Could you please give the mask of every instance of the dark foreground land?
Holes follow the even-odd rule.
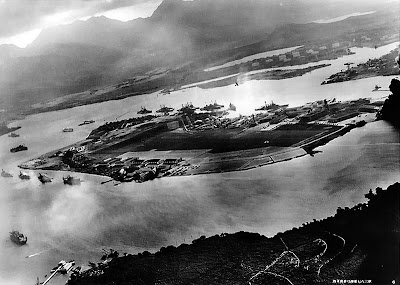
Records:
[[[106,260],[97,264],[89,263],[91,268],[81,273],[74,273],[68,283],[69,285],[92,284],[326,284],[339,283],[343,280],[352,280],[346,283],[397,284],[400,280],[399,252],[400,232],[400,217],[399,213],[400,199],[400,183],[395,183],[384,190],[377,188],[375,192],[370,190],[365,196],[369,202],[359,204],[351,208],[339,208],[334,216],[304,224],[299,228],[294,228],[270,238],[254,233],[240,232],[233,234],[221,234],[207,238],[203,236],[189,244],[182,244],[177,247],[171,246],[163,247],[156,253],[145,252],[134,255],[129,254],[122,257],[104,258]]]

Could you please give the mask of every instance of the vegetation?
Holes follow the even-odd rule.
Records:
[[[395,183],[384,190],[378,187],[374,193],[371,189],[365,196],[369,202],[359,204],[351,208],[339,208],[334,216],[321,220],[316,220],[270,238],[254,233],[240,232],[233,234],[221,234],[207,238],[203,236],[193,241],[191,245],[183,244],[177,247],[171,246],[163,247],[157,252],[153,254],[146,251],[135,255],[127,255],[96,264],[92,263],[91,269],[72,276],[69,285],[90,284],[267,284],[290,284],[288,280],[294,284],[326,284],[335,279],[358,280],[370,280],[374,284],[388,284],[393,281],[400,282],[399,249],[399,240],[400,217],[399,213],[400,197],[400,183]]]

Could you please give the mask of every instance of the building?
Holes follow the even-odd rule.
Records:
[[[337,42],[332,44],[332,48],[336,48],[340,47],[340,43]]]

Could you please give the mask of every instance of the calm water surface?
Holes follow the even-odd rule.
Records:
[[[0,166],[15,174],[13,178],[0,180],[0,284],[34,284],[38,275],[41,280],[60,259],[75,259],[78,265],[86,265],[89,260],[97,261],[103,248],[113,248],[121,251],[134,253],[146,250],[154,251],[160,247],[172,244],[188,243],[201,235],[209,236],[221,232],[251,231],[270,236],[316,218],[323,218],[335,213],[337,207],[351,206],[365,201],[364,194],[371,188],[384,187],[399,180],[400,137],[398,132],[385,122],[375,122],[355,130],[319,148],[322,153],[247,171],[186,177],[175,177],[156,180],[142,184],[128,183],[114,187],[111,183],[100,185],[106,178],[97,176],[76,174],[85,181],[80,186],[69,186],[62,183],[63,172],[45,172],[54,178],[54,182],[43,186],[36,178],[37,172],[29,171],[32,177],[31,181],[21,181],[17,176],[19,163],[48,151],[64,146],[86,137],[91,130],[105,121],[114,120],[120,114],[132,110],[126,117],[134,115],[141,105],[154,109],[163,103],[175,107],[188,101],[201,105],[217,98],[219,103],[235,103],[240,113],[249,112],[266,100],[295,105],[315,100],[335,97],[339,99],[387,96],[388,92],[371,92],[376,83],[386,89],[392,79],[388,77],[378,77],[332,85],[320,85],[321,81],[330,74],[341,69],[348,58],[331,61],[333,66],[314,71],[302,77],[276,81],[251,81],[237,87],[230,86],[206,90],[195,88],[174,92],[168,95],[153,94],[31,116],[13,125],[22,125],[19,138],[0,137]],[[21,247],[12,244],[8,238],[8,231],[17,229],[28,235],[28,245]],[[376,50],[359,49],[350,61],[365,60],[375,54],[379,56],[392,47],[383,47]],[[28,151],[11,154],[8,149],[23,142],[29,147]],[[76,125],[86,119],[96,119],[96,124],[79,127]],[[74,133],[61,133],[63,127],[74,127]],[[58,276],[52,284],[63,284],[66,279]]]

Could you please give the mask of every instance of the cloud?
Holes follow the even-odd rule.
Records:
[[[59,1],[37,0],[0,0],[0,38],[13,36],[17,34],[36,29],[40,29],[45,27],[72,21],[81,18],[124,7],[135,6],[140,4],[160,2],[156,0],[67,0]]]

